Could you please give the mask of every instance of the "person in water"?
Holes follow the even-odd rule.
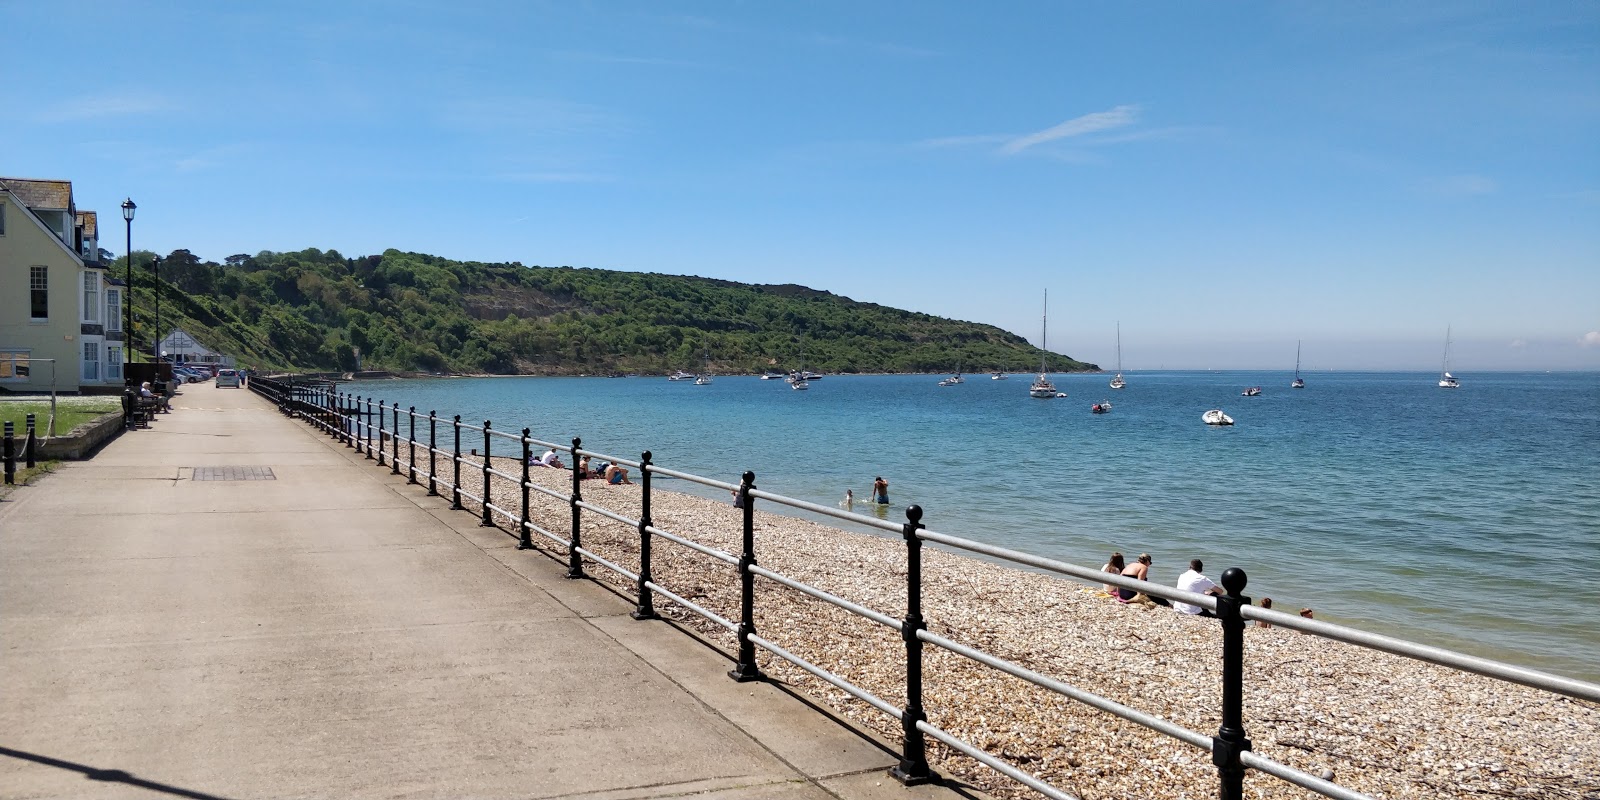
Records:
[[[843,501],[841,501],[841,506],[847,509],[853,508],[854,500],[852,489],[847,489]]]
[[[889,504],[888,491],[888,482],[880,476],[876,476],[872,488],[873,502],[881,505],[885,505]]]

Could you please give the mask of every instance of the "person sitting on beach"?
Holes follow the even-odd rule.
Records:
[[[1259,607],[1266,610],[1272,610],[1272,601],[1270,597],[1264,597],[1260,602]],[[1256,620],[1256,627],[1271,628],[1272,624],[1264,620]]]
[[[605,479],[608,485],[631,484],[628,475],[627,469],[613,463],[607,466],[605,472]]]
[[[1153,560],[1148,553],[1141,553],[1135,563],[1127,566],[1120,574],[1124,577],[1129,577],[1143,581],[1149,581],[1148,573],[1149,567],[1153,564]],[[1144,593],[1124,588],[1117,588],[1117,599],[1123,602],[1144,604],[1151,603],[1158,605],[1166,605],[1170,604],[1164,598],[1152,597]]]
[[[560,469],[564,467],[555,450],[552,449],[547,451],[530,462],[530,466],[540,466]]]
[[[1194,559],[1189,562],[1189,569],[1180,576],[1176,585],[1179,590],[1220,596],[1224,594],[1223,589],[1202,574],[1203,564],[1200,559]],[[1212,612],[1202,607],[1174,601],[1173,607],[1182,613],[1207,617],[1215,617]]]
[[[1119,552],[1113,552],[1107,564],[1103,566],[1101,571],[1107,573],[1120,576],[1125,568],[1124,556]],[[1103,587],[1106,594],[1112,597],[1119,597],[1118,587],[1106,583]]]
[[[590,465],[591,461],[591,457],[586,455],[581,457],[578,463],[579,479],[585,479],[597,477],[597,473],[592,470]]]

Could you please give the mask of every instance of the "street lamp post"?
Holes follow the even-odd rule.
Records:
[[[160,310],[160,289],[159,266],[161,260],[159,256],[155,256],[152,263],[153,279],[153,289],[155,297],[155,324],[152,351],[154,363],[159,363],[161,359],[160,347],[161,337]]]
[[[133,294],[131,236],[131,224],[135,216],[136,204],[129,197],[121,205],[122,212],[126,225],[126,282],[124,303],[125,315],[123,350],[126,364],[131,363],[132,327],[132,304]],[[131,384],[132,376],[125,366],[124,372],[125,382]]]

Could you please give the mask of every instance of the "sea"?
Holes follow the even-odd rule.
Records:
[[[1440,389],[1436,373],[1308,372],[1305,389],[1290,389],[1292,373],[1261,371],[1127,372],[1128,388],[1112,391],[1106,374],[1052,375],[1064,398],[1029,398],[1030,375],[968,375],[962,384],[943,387],[930,375],[826,376],[803,391],[753,376],[718,376],[707,386],[655,377],[535,377],[445,378],[353,382],[340,390],[511,432],[527,427],[534,438],[564,443],[581,436],[584,448],[635,460],[648,449],[658,465],[735,484],[748,469],[763,490],[832,506],[853,489],[856,511],[902,522],[907,505],[921,505],[926,526],[936,531],[1098,569],[1113,550],[1153,555],[1152,580],[1170,583],[1197,557],[1214,579],[1228,566],[1246,570],[1248,596],[1272,598],[1276,610],[1313,609],[1316,618],[1591,681],[1600,681],[1600,373],[1464,373],[1460,389]],[[657,486],[729,500],[725,493],[680,480],[662,480]],[[877,475],[890,482],[890,506],[864,504]],[[1236,420],[1232,427],[1205,426],[1200,415],[1216,407]],[[1110,401],[1111,413],[1091,414],[1092,404]]]

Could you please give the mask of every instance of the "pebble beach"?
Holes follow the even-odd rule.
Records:
[[[1375,798],[1600,798],[1600,705],[1283,629],[1252,626],[1246,630],[1245,726],[1256,753]],[[1214,620],[1114,602],[1095,585],[995,564],[930,547],[924,547],[924,615],[932,632],[1208,736],[1218,730],[1221,631]],[[940,649],[926,646],[924,703],[930,723],[1065,791],[1082,798],[1215,798],[1218,780],[1209,753]],[[764,568],[899,619],[905,612],[905,545],[899,540],[857,533],[765,511],[756,503],[756,560]],[[897,706],[903,706],[903,643],[894,631],[758,576],[755,606],[757,634]],[[738,621],[739,579],[735,567],[659,538],[653,548],[654,581],[718,615]],[[654,526],[737,557],[742,512],[730,504],[661,489],[659,480],[651,495]],[[758,663],[768,677],[792,686],[892,742],[899,742],[901,722],[759,648]],[[1004,798],[1038,796],[1033,791],[930,739],[928,757],[935,770]],[[583,547],[631,571],[640,568],[636,529],[585,511]],[[635,470],[633,486],[583,481],[584,500],[626,517],[638,518],[641,493]],[[655,610],[732,654],[737,648],[731,632],[658,595]],[[568,502],[531,492],[530,516],[535,524],[561,534],[569,529]],[[1246,775],[1246,797],[1301,798],[1317,795],[1253,770]],[[521,508],[517,482],[493,476],[491,504],[509,510]],[[529,479],[564,494],[570,485],[570,471],[535,468]],[[591,563],[589,575],[632,596],[632,581]],[[463,464],[461,489],[481,497],[482,473]],[[535,533],[535,547],[564,558],[565,547]],[[518,460],[495,457],[494,470],[520,475]],[[464,496],[462,505],[481,514],[481,506]],[[515,524],[497,517],[510,536]]]

